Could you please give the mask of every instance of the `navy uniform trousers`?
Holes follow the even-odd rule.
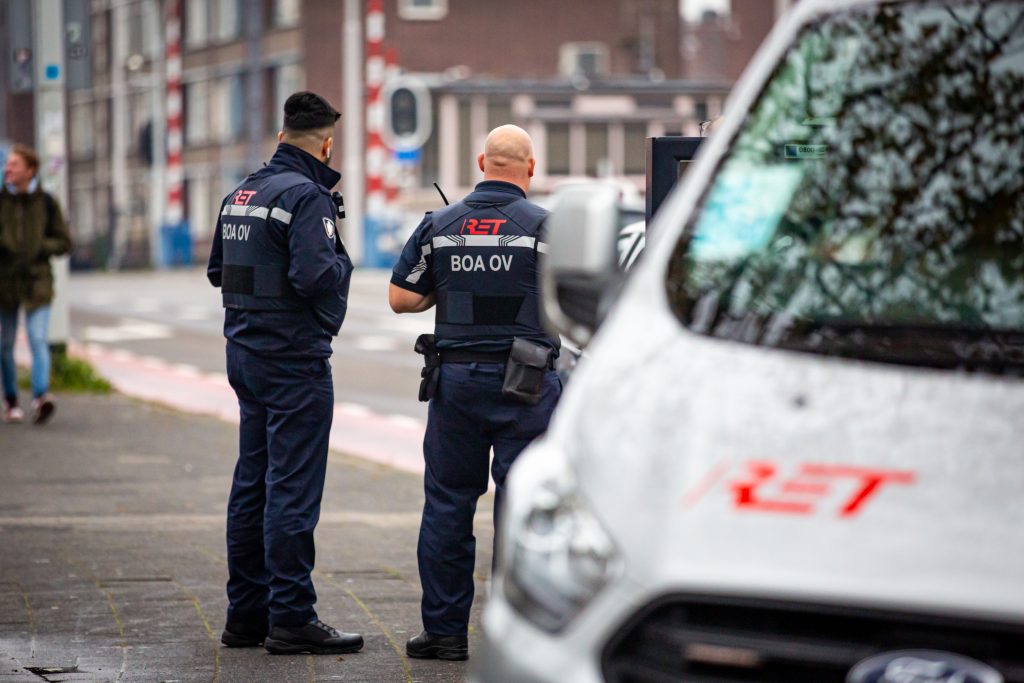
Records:
[[[227,346],[228,379],[237,394],[240,410],[240,448],[228,505],[227,537],[229,620],[256,623],[269,622],[271,626],[292,626],[304,624],[317,618],[313,607],[316,597],[310,576],[315,560],[314,531],[318,521],[326,470],[329,437],[334,401],[331,368],[327,359],[271,359],[253,354],[231,341]]]
[[[424,442],[425,472],[425,500],[417,551],[423,595],[421,608],[424,629],[433,635],[467,635],[470,609],[474,595],[475,538],[473,534],[473,520],[478,498],[487,491],[489,456],[493,447],[494,459],[490,468],[496,487],[494,520],[497,527],[507,474],[514,461],[527,445],[546,430],[553,410],[561,392],[561,384],[554,370],[546,374],[541,401],[534,407],[501,396],[505,365],[496,363],[442,363],[437,395],[429,402],[427,427]]]

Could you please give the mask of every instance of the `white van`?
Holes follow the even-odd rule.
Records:
[[[801,0],[771,35],[727,103],[725,120],[650,227],[646,251],[602,323],[568,388],[547,436],[524,453],[512,471],[500,533],[501,551],[471,681],[510,683],[616,683],[772,681],[791,683],[1024,683],[1024,0]],[[551,220],[545,278],[546,311],[560,331],[584,343],[602,315],[601,294],[615,287],[615,198],[592,191],[561,202]]]

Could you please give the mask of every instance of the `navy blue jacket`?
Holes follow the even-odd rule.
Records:
[[[558,343],[545,332],[540,321],[538,254],[546,249],[540,232],[548,212],[527,200],[524,191],[514,184],[498,181],[483,181],[461,201],[426,215],[405,246],[391,277],[393,285],[424,295],[436,293],[435,330],[438,348],[457,348],[486,352],[508,351],[515,337],[530,339],[557,349]]]
[[[331,354],[331,339],[339,330],[346,311],[348,291],[353,267],[337,233],[336,212],[329,190],[340,181],[340,174],[301,149],[282,143],[268,164],[250,176],[222,202],[214,236],[207,274],[212,285],[222,288],[225,306],[224,337],[256,354],[286,358],[328,358]]]

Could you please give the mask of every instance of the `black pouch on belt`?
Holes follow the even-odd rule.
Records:
[[[502,395],[529,405],[536,405],[540,400],[544,377],[547,370],[551,368],[553,351],[550,347],[521,338],[514,338],[507,364],[502,391]]]
[[[436,396],[440,373],[440,355],[436,345],[436,337],[432,334],[422,334],[417,338],[414,349],[417,353],[424,356],[424,366],[421,371],[421,381],[418,398],[422,402],[427,402]]]

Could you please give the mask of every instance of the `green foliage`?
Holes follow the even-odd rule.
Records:
[[[54,353],[52,357],[51,376],[51,390],[58,392],[108,394],[113,391],[112,385],[98,374],[90,363],[82,359],[71,357],[64,353]],[[27,368],[19,368],[19,386],[24,389],[30,389],[29,373]]]

